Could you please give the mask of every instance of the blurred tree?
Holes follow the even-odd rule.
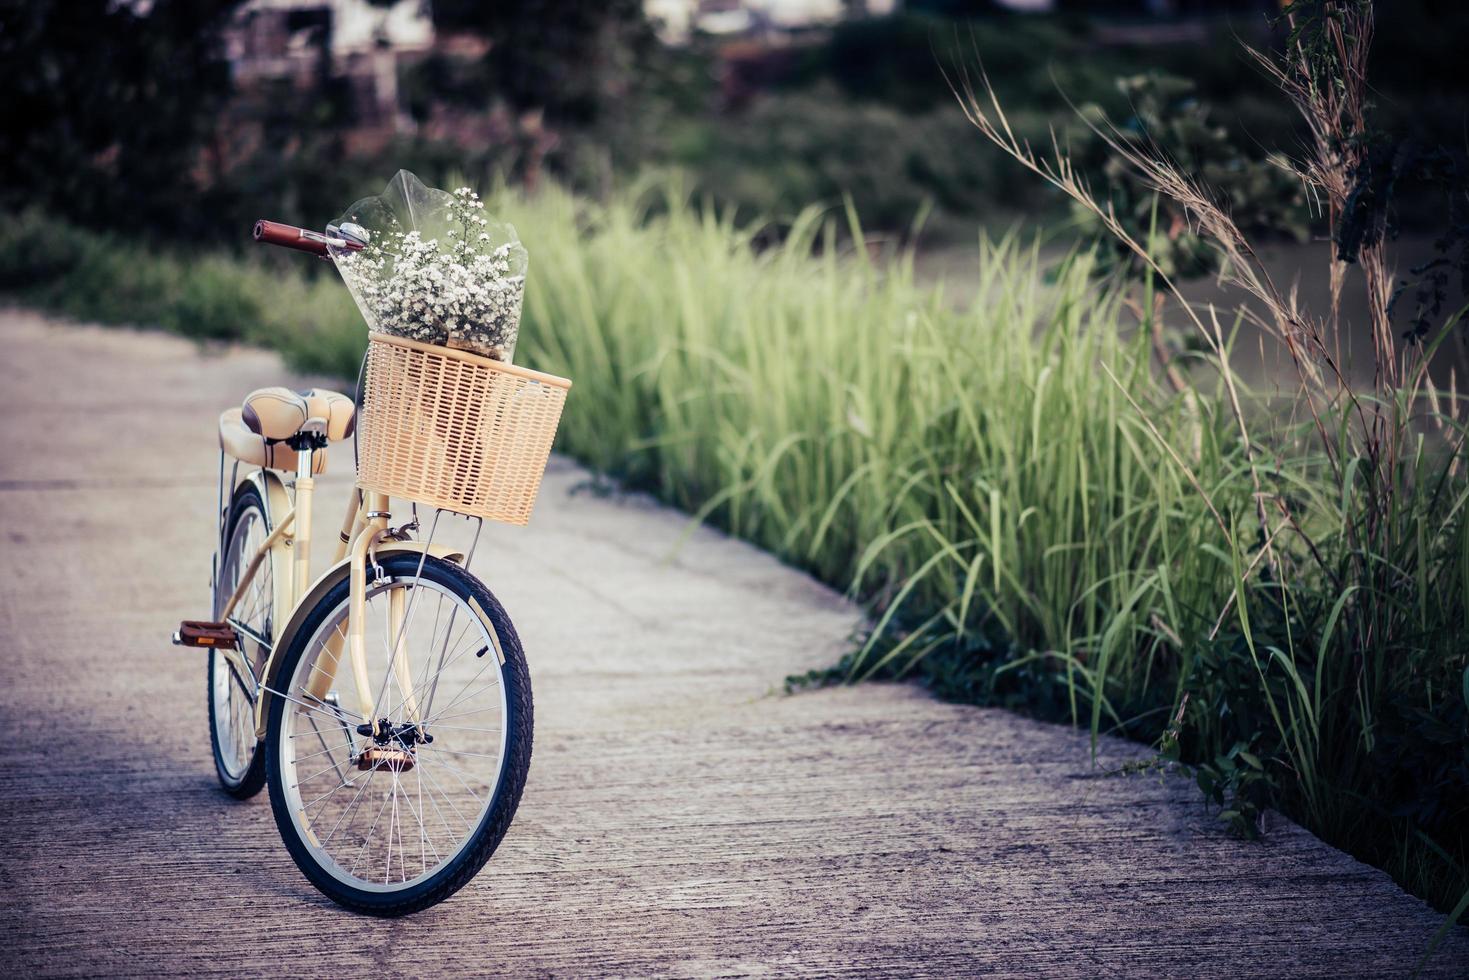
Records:
[[[1155,13],[1149,0],[1056,0],[1053,8],[1059,12],[1069,14],[1127,16],[1140,16]]]
[[[906,12],[927,14],[942,18],[959,19],[1007,12],[1007,8],[997,0],[909,0],[901,6]]]
[[[0,205],[10,209],[35,204],[88,225],[145,228],[197,225],[197,161],[230,89],[228,66],[223,57],[219,33],[240,0],[155,0],[149,3],[114,0],[0,0],[0,78],[7,96],[0,105]]]
[[[642,61],[655,53],[659,44],[640,0],[444,0],[434,0],[434,20],[439,29],[473,31],[489,38],[492,45],[486,59],[497,95],[518,111],[543,110],[551,124],[593,125],[633,94]]]

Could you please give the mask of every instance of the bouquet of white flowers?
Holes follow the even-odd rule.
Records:
[[[399,171],[381,196],[358,201],[328,229],[330,235],[366,244],[356,249],[334,247],[330,250],[337,267],[371,329],[422,342],[461,349],[506,362],[511,361],[518,333],[528,260],[512,226],[486,218],[482,201],[466,186],[451,192],[428,188],[411,173]]]

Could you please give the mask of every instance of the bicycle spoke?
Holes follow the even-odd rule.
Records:
[[[467,756],[482,758],[499,759],[499,753],[491,754],[471,752],[463,750],[451,748],[437,749],[448,754]]]
[[[470,681],[466,683],[459,693],[455,698],[444,710],[448,710],[457,706],[465,700],[465,694],[468,690],[470,685],[474,683],[495,661],[491,661],[484,664]],[[432,723],[434,719],[441,716],[434,715],[424,719],[424,724],[428,724]]]
[[[489,711],[494,711],[498,712],[500,709],[499,704],[470,710],[450,715],[435,716],[434,727],[440,727],[440,723],[444,720],[454,719],[467,717]]]
[[[303,805],[303,812],[314,806],[318,805],[328,799],[338,790],[344,787],[352,785],[348,782],[342,782],[333,787],[324,794]],[[292,787],[295,788],[295,783]]]
[[[335,750],[329,748],[322,751],[317,751],[304,755],[296,756],[294,761],[298,765],[302,762],[328,754]],[[291,736],[292,739],[299,738],[308,737],[313,733],[302,733]]]
[[[394,834],[398,815],[398,794],[399,780],[395,778],[393,782],[392,793],[392,806],[387,837],[387,850],[384,881],[384,885],[390,880],[392,872],[392,858]]]
[[[463,777],[467,775],[471,776],[475,775],[459,769],[439,759],[434,759],[431,764],[444,769],[454,775],[464,788],[467,794],[478,802],[480,798],[465,780]]]
[[[429,836],[426,823],[423,792],[422,773],[416,770],[415,774],[418,793],[418,810],[416,814],[420,829],[420,848],[421,866],[426,869],[429,867],[427,860],[427,850],[433,850],[436,865],[441,860],[436,847]]]
[[[316,707],[306,702],[293,697],[285,693],[266,686],[263,689],[274,695],[284,698],[288,701],[308,710],[313,711],[336,720],[341,719],[331,711]],[[359,714],[353,713],[353,720],[366,721],[365,717]]]
[[[466,831],[472,827],[472,823],[469,819],[464,817],[462,813],[455,804],[451,795],[446,792],[438,782],[425,770],[422,774],[428,777],[432,788],[438,791],[455,815],[465,822]]]
[[[499,728],[488,729],[453,725],[447,725],[435,722],[434,727],[435,731],[442,730],[462,731],[480,733],[498,734],[503,730]]]
[[[357,804],[377,773],[375,768],[369,772],[368,777],[343,812],[337,819],[322,845],[324,848],[334,836],[342,821],[349,813],[353,812]]]
[[[472,624],[466,622],[461,629],[458,637],[453,640],[455,654],[436,668],[435,673],[421,684],[416,684],[413,693],[415,698],[420,699],[432,694],[432,685],[428,691],[423,690],[425,684],[436,684],[438,678],[461,657],[475,648],[474,638],[466,645],[462,643],[461,639]],[[429,658],[425,658],[425,669],[426,671]]]
[[[344,645],[346,640],[345,620],[337,625],[334,631],[334,638],[340,640]],[[321,666],[319,662],[313,662],[308,680],[313,676],[319,672],[325,675],[327,673],[326,669]]]
[[[329,766],[302,778],[296,783],[291,784],[293,788],[304,785],[313,779],[324,774],[329,771],[336,770],[339,778],[339,782],[341,786],[351,785],[351,782],[343,773],[333,757]]]
[[[389,798],[386,794],[384,800],[366,834],[362,844],[354,855],[353,861],[348,870],[349,874],[355,873],[357,862],[360,858],[363,851],[371,841],[373,832],[376,828],[379,821],[388,804]]]
[[[433,807],[435,813],[449,843],[453,843],[456,831],[445,816],[442,808],[433,796],[434,787],[430,784],[428,796],[426,797],[427,803]],[[429,848],[434,851],[436,863],[443,861],[430,836],[429,843]],[[420,770],[415,770],[418,776],[418,785],[422,795],[424,785],[423,780],[424,775]]]

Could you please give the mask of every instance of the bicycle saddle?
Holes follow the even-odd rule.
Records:
[[[302,429],[309,420],[319,420],[329,440],[338,441],[352,434],[355,418],[355,407],[351,399],[340,393],[323,389],[311,389],[299,393],[277,386],[255,390],[247,395],[242,406],[242,421],[250,431],[270,441],[278,441],[288,439]]]
[[[245,463],[283,470],[295,470],[297,462],[297,452],[284,442],[302,430],[310,422],[317,424],[330,441],[337,441],[350,437],[355,427],[355,407],[351,399],[340,393],[323,389],[312,389],[298,393],[284,387],[276,386],[259,389],[247,395],[241,407],[227,410],[219,418],[219,438],[222,451]],[[326,452],[319,451],[313,454],[313,473],[319,473],[325,470]]]

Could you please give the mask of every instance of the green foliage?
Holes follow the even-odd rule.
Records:
[[[1092,177],[1128,233],[1144,244],[1165,275],[1190,279],[1216,272],[1220,263],[1218,251],[1201,235],[1184,207],[1154,193],[1149,183],[1108,144],[1113,140],[1135,151],[1145,147],[1167,158],[1209,192],[1249,236],[1262,238],[1288,236],[1302,243],[1309,238],[1310,229],[1303,186],[1284,158],[1242,151],[1225,126],[1218,124],[1214,110],[1196,97],[1196,85],[1186,78],[1152,72],[1118,79],[1115,85],[1131,109],[1121,123],[1110,123],[1106,111],[1096,103],[1083,104],[1079,112],[1083,125],[1072,125],[1070,143],[1076,164]],[[1128,248],[1105,231],[1095,213],[1073,204],[1073,216],[1079,227],[1102,245],[1105,272],[1119,266],[1134,277],[1143,275],[1143,265]]]
[[[1145,294],[1158,270],[1182,314],[1209,343],[1208,367],[1226,382],[1233,435],[1245,449],[1238,474],[1255,491],[1253,514],[1217,504],[1217,495],[1151,422],[1149,427],[1165,457],[1207,503],[1219,534],[1210,547],[1231,566],[1232,593],[1203,640],[1170,628],[1193,663],[1179,675],[1181,690],[1199,698],[1179,704],[1179,744],[1185,758],[1198,758],[1201,787],[1227,805],[1225,819],[1247,831],[1265,806],[1281,807],[1327,838],[1388,865],[1413,848],[1410,832],[1445,859],[1437,870],[1456,879],[1447,893],[1420,865],[1410,882],[1447,907],[1463,888],[1469,843],[1469,716],[1461,709],[1457,683],[1469,659],[1459,643],[1469,617],[1469,571],[1464,512],[1469,499],[1462,404],[1455,393],[1436,391],[1428,373],[1435,347],[1449,335],[1460,315],[1441,323],[1431,343],[1395,343],[1391,331],[1390,267],[1383,250],[1384,208],[1356,200],[1379,192],[1363,175],[1375,171],[1366,76],[1373,7],[1363,0],[1295,4],[1291,43],[1279,59],[1255,55],[1312,132],[1303,157],[1293,168],[1323,205],[1338,246],[1331,258],[1331,299],[1316,316],[1274,285],[1254,244],[1261,232],[1227,206],[1228,190],[1210,185],[1206,162],[1180,160],[1150,140],[1104,139],[1107,150],[1144,178],[1143,188],[1198,227],[1225,261],[1225,277],[1261,309],[1240,308],[1293,356],[1295,391],[1279,405],[1254,405],[1240,399],[1228,348],[1176,287],[1179,262],[1163,270],[1156,241],[1136,233],[1137,214],[1116,216],[1115,203],[1090,191],[1065,147],[1041,158],[1011,133],[992,87],[964,98],[969,117],[989,140],[1083,208],[1146,270]],[[1371,388],[1351,386],[1334,360],[1346,333],[1339,300],[1349,259],[1363,267],[1374,330]],[[1181,373],[1170,367],[1169,380],[1184,397],[1196,396]],[[1093,698],[1091,726],[1097,732],[1105,689]],[[1175,622],[1155,611],[1160,629]],[[1281,423],[1302,413],[1309,423]],[[1158,204],[1149,205],[1150,233]]]
[[[737,208],[742,216],[779,215],[789,219],[814,201],[836,206],[846,197],[860,202],[864,218],[878,228],[906,230],[921,212],[933,205],[945,216],[985,212],[1004,199],[1003,219],[1025,205],[1040,203],[1041,197],[994,153],[982,151],[957,106],[948,105],[921,115],[906,115],[883,104],[853,104],[826,85],[806,92],[770,96],[721,126],[685,130],[668,155],[681,168],[697,176],[698,190],[712,199]],[[951,221],[937,231],[970,239],[973,230]],[[1031,116],[1023,123],[1039,136],[1044,133],[1045,119]]]
[[[669,50],[654,42],[640,4],[542,0],[532,5],[444,0],[431,5],[441,31],[481,31],[495,43],[489,57],[467,61],[440,54],[404,66],[401,85],[406,110],[425,123],[439,107],[467,116],[473,142],[408,138],[365,156],[349,152],[354,110],[350,87],[328,76],[307,92],[282,83],[251,94],[231,92],[219,32],[239,0],[163,0],[150,4],[37,0],[0,5],[0,65],[9,95],[0,105],[0,208],[38,206],[87,227],[233,247],[243,226],[263,214],[288,214],[317,225],[341,202],[375,191],[383,173],[406,167],[428,176],[455,169],[478,176],[520,175],[543,145],[546,171],[583,191],[602,196],[624,175],[671,164],[693,172],[703,192],[755,214],[792,215],[813,199],[833,203],[848,192],[870,227],[904,231],[930,202],[944,233],[966,220],[1055,207],[1055,200],[1017,178],[957,122],[943,69],[980,59],[1027,134],[1040,138],[1071,115],[1063,93],[1124,119],[1131,107],[1114,81],[1136,75],[1140,67],[1193,80],[1199,101],[1214,107],[1208,126],[1227,126],[1241,145],[1290,145],[1294,126],[1260,75],[1241,62],[1231,33],[1264,27],[1250,20],[1216,25],[1205,41],[1137,46],[1104,40],[1092,18],[996,15],[986,0],[908,4],[896,15],[842,23],[824,39],[764,53],[746,87],[728,90],[743,61],[725,62],[711,45]],[[1402,0],[1381,26],[1373,70],[1394,125],[1429,135],[1428,145],[1461,143],[1464,78],[1457,47],[1469,10]],[[546,129],[521,132],[519,113],[546,109]],[[1439,209],[1437,199],[1404,215],[1408,222]]]
[[[16,214],[7,214],[0,228],[0,289],[12,292],[45,287],[63,280],[93,258],[110,242],[106,237],[88,233],[62,221],[50,222],[39,210],[32,209]]]
[[[1140,52],[1098,44],[1096,25],[1082,19],[1008,15],[972,16],[959,11],[924,13],[906,7],[893,15],[841,23],[832,30],[830,42],[806,49],[789,73],[778,81],[779,89],[804,90],[829,82],[853,102],[881,104],[905,113],[922,113],[952,103],[950,80],[957,66],[982,62],[999,92],[1026,112],[1067,112],[1066,93],[1084,93],[1084,98],[1102,101],[1109,110],[1126,108],[1111,85],[1115,77],[1136,70]],[[1212,62],[1210,54],[1191,47],[1158,47],[1147,52],[1147,62],[1181,71],[1189,62]]]
[[[306,276],[220,255],[186,256],[172,251],[147,249],[110,235],[83,231],[33,210],[6,216],[0,224],[0,290],[18,299],[75,318],[104,323],[155,326],[201,341],[243,341],[276,347],[298,369],[354,377],[364,343],[362,324],[349,297],[336,278]]]

